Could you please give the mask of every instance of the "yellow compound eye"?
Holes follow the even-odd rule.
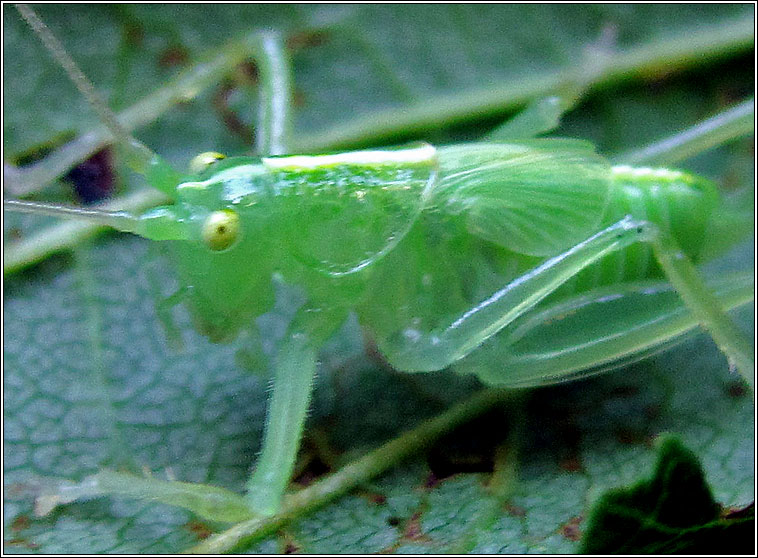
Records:
[[[237,240],[239,236],[240,228],[239,216],[235,211],[226,209],[212,212],[206,219],[202,228],[202,238],[207,247],[214,251],[222,251],[231,247]]]
[[[225,158],[225,155],[215,152],[204,152],[194,157],[191,161],[189,167],[191,173],[199,174],[218,161]]]

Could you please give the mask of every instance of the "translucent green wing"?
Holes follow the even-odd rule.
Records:
[[[610,168],[608,163],[592,151],[590,143],[567,140],[546,139],[507,144],[490,143],[468,144],[439,148],[440,182],[435,191],[434,204],[448,212],[464,214],[470,232],[518,253],[536,256],[553,255],[587,238],[599,225],[608,200]]]
[[[416,144],[405,148],[359,151],[329,155],[264,158],[262,163],[272,172],[275,184],[296,193],[287,209],[289,228],[285,231],[290,250],[294,257],[306,265],[332,275],[353,273],[369,265],[390,251],[408,232],[424,206],[437,174],[436,150],[429,144]]]

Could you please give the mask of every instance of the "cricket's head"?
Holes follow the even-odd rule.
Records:
[[[260,160],[252,158],[223,159],[218,153],[204,153],[195,158],[191,164],[192,178],[176,186],[173,204],[154,208],[141,215],[135,232],[152,240],[165,241],[174,263],[186,302],[200,331],[215,341],[229,340],[254,317],[268,310],[273,302],[271,277],[279,260],[280,243],[276,239],[276,221],[260,182]]]
[[[212,178],[221,157],[211,152],[194,158],[191,169],[197,180],[187,181],[149,148],[132,136],[102,99],[95,93],[95,89],[57,39],[29,6],[19,5],[17,9],[88,102],[124,153],[126,164],[173,201],[170,205],[155,208],[137,216],[121,211],[107,211],[100,209],[62,207],[57,205],[20,201],[5,201],[4,209],[82,220],[169,244],[177,262],[179,278],[189,299],[189,305],[201,330],[214,340],[222,340],[230,337],[262,308],[266,308],[272,299],[270,281],[271,269],[266,262],[271,259],[271,244],[265,235],[259,237],[256,224],[249,226],[243,214],[262,213],[245,205],[250,199],[238,199],[235,181],[226,181],[231,189],[224,189],[224,181]]]

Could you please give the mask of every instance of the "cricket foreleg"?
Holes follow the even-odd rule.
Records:
[[[25,488],[35,494],[35,515],[46,516],[58,506],[105,496],[117,496],[161,503],[186,509],[207,520],[225,522],[237,522],[254,517],[243,497],[223,488],[197,483],[190,483],[159,479],[148,475],[140,475],[106,470],[87,477],[80,482],[51,479],[38,479]]]
[[[517,141],[536,137],[542,134],[549,132],[558,127],[562,115],[570,109],[573,104],[572,100],[554,95],[533,101],[522,111],[487,135],[487,141],[502,142]]]
[[[260,76],[260,96],[256,134],[257,151],[262,155],[280,155],[288,153],[290,148],[292,82],[290,62],[283,36],[274,32],[262,32],[257,42],[256,60],[259,66]]]
[[[323,343],[345,319],[346,312],[336,309],[307,306],[299,311],[279,349],[274,374],[273,389],[268,408],[262,450],[254,472],[248,481],[246,499],[251,510],[259,515],[271,515],[277,512],[293,471],[309,405],[318,351]]]
[[[344,320],[347,314],[344,310],[307,305],[299,311],[279,349],[272,394],[265,429],[263,448],[255,471],[247,483],[247,492],[244,497],[224,489],[204,484],[180,482],[111,471],[103,471],[77,482],[42,479],[32,489],[36,494],[36,510],[38,515],[45,515],[59,505],[111,495],[154,501],[187,509],[210,521],[235,522],[261,515],[272,515],[278,511],[284,493],[292,474],[309,404],[318,351],[324,342]]]

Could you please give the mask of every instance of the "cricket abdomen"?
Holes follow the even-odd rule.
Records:
[[[700,261],[710,218],[718,204],[719,198],[717,187],[709,180],[691,173],[664,168],[631,167],[623,165],[611,167],[610,191],[609,200],[602,226],[607,226],[629,215],[637,219],[655,223],[660,229],[673,235],[682,251],[695,262]],[[642,243],[606,257],[591,268],[582,273],[578,280],[582,288],[661,276],[649,243]]]

